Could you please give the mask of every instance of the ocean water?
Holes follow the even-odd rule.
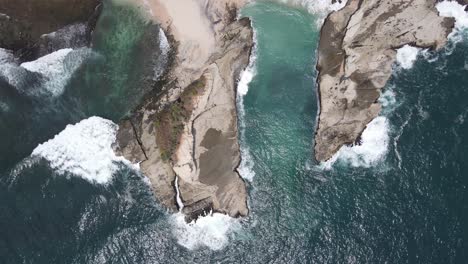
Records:
[[[137,30],[147,24],[126,7],[105,6],[105,19],[98,24],[101,30],[100,44],[83,53],[85,66],[75,70],[55,102],[75,102],[76,109],[71,111],[66,103],[43,103],[41,95],[25,97],[14,89],[6,90],[5,79],[10,88],[32,83],[40,90],[44,76],[35,74],[25,76],[21,69],[12,78],[0,78],[1,135],[5,142],[1,145],[0,212],[0,263],[465,263],[468,257],[468,74],[468,37],[460,25],[447,47],[437,52],[418,50],[407,47],[400,51],[393,75],[380,99],[384,107],[380,117],[373,121],[364,132],[361,145],[344,147],[330,162],[319,164],[313,160],[313,140],[317,111],[315,64],[320,22],[330,8],[324,2],[285,1],[281,3],[266,1],[248,5],[241,13],[252,18],[255,30],[256,46],[249,66],[239,82],[238,97],[243,162],[239,170],[248,183],[250,215],[244,219],[234,219],[216,214],[187,225],[180,214],[170,214],[156,203],[146,178],[131,164],[114,156],[109,145],[115,136],[115,124],[131,107],[122,103],[128,96],[127,85],[149,74],[117,56],[113,58],[113,50],[129,58],[138,57],[132,51],[144,34]],[[16,130],[8,129],[13,121],[20,128],[27,127],[21,133],[33,139],[20,152],[10,148]],[[32,97],[38,105],[35,109],[50,109],[60,124],[49,123],[47,112],[41,117],[24,114]],[[116,65],[111,69],[101,67],[103,58]],[[0,50],[0,62],[13,60]],[[45,124],[36,130],[29,120]],[[41,131],[41,137],[30,136],[37,131]],[[62,64],[52,63],[59,72]]]

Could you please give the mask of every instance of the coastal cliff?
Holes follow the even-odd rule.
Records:
[[[141,172],[149,178],[156,197],[161,204],[172,211],[181,210],[187,217],[187,221],[212,211],[224,213],[233,217],[244,216],[248,214],[246,185],[236,170],[240,162],[240,155],[238,139],[236,101],[236,83],[242,70],[248,65],[250,52],[253,45],[253,34],[249,19],[245,18],[237,20],[237,11],[247,2],[242,0],[202,1],[154,0],[152,1],[136,1],[136,4],[147,10],[151,19],[160,25],[169,41],[171,48],[169,67],[158,85],[162,87],[161,92],[148,95],[145,101],[126,119],[121,122],[114,148],[116,152],[131,161],[140,163]]]
[[[437,0],[404,0],[400,1],[386,0],[348,0],[346,6],[340,10],[332,13],[326,18],[321,30],[317,67],[319,74],[317,79],[320,104],[320,112],[315,141],[315,156],[318,161],[327,161],[344,145],[358,143],[359,137],[368,124],[380,113],[381,106],[377,100],[390,77],[392,72],[392,66],[396,59],[397,49],[407,45],[424,48],[439,49],[446,44],[448,35],[454,26],[454,19],[439,16],[435,7]]]
[[[93,29],[100,14],[100,10],[101,0],[55,0],[41,1],[19,0],[2,0],[0,4],[0,47],[14,51],[17,56],[22,60],[32,60],[45,55],[61,48],[67,48],[75,46],[84,46],[90,42]],[[53,47],[53,40],[49,39],[47,34],[57,31],[55,38],[62,38],[62,43],[65,36],[60,34],[68,28],[73,30],[77,35],[67,37],[75,37],[59,46]],[[47,46],[46,50],[43,46]]]

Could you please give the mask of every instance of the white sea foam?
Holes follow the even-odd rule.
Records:
[[[456,20],[454,29],[449,35],[449,41],[444,49],[445,51],[445,55],[450,55],[455,49],[457,43],[464,41],[467,37],[467,33],[466,29],[468,28],[468,13],[464,11],[465,6],[461,5],[455,1],[444,1],[437,4],[436,7],[439,12],[440,16],[448,17],[452,17]]]
[[[439,52],[435,52],[430,50],[431,49],[425,49],[420,52],[420,53],[424,59],[426,61],[430,63],[434,63],[434,62],[438,61],[438,60],[440,56]]]
[[[18,66],[18,61],[15,57],[12,51],[0,48],[0,74],[8,83],[14,87],[16,87],[20,85],[25,75],[27,74],[26,71]]]
[[[250,82],[252,81],[255,75],[255,68],[250,66],[247,68],[242,72],[240,80],[238,84],[237,91],[239,96],[243,97],[247,94],[249,87]],[[252,55],[251,58],[251,60],[255,60],[254,55]]]
[[[369,167],[373,166],[385,156],[388,150],[389,140],[389,123],[386,117],[380,115],[367,125],[361,136],[361,144],[350,146],[344,146],[329,160],[321,164],[322,168],[327,169],[331,169],[336,162],[341,162],[356,167]]]
[[[223,214],[215,213],[204,217],[200,217],[196,222],[186,223],[184,214],[178,213],[170,216],[173,227],[172,231],[176,237],[179,244],[191,250],[194,250],[203,247],[207,247],[213,250],[222,250],[229,242],[230,236],[241,229],[241,225],[238,219],[235,219]]]
[[[180,193],[180,190],[178,182],[179,178],[177,175],[175,179],[176,196],[176,201],[179,208],[179,212],[181,212],[183,210],[184,206]]]
[[[130,162],[121,157],[115,155],[111,146],[116,137],[117,125],[111,121],[98,117],[91,117],[80,122],[74,125],[69,125],[61,132],[52,139],[40,145],[33,150],[31,157],[41,157],[49,161],[50,167],[60,174],[70,173],[92,182],[103,184],[108,183],[112,178],[113,173],[118,170],[118,162],[123,162],[130,166]]]
[[[330,160],[321,163],[319,167],[322,169],[331,169],[335,163],[342,163],[350,165],[354,167],[369,167],[374,166],[384,158],[387,154],[390,140],[390,125],[386,116],[397,108],[402,103],[396,97],[393,86],[388,86],[381,95],[378,100],[382,107],[382,116],[377,117],[367,125],[361,136],[361,141],[359,145],[343,146]]]
[[[449,35],[449,40],[444,49],[442,56],[452,54],[456,47],[456,44],[467,38],[466,28],[468,28],[468,12],[464,11],[465,6],[461,5],[455,1],[444,1],[437,4],[436,7],[440,16],[447,17],[454,17],[456,21],[454,30]],[[397,62],[400,67],[404,69],[409,69],[413,67],[414,63],[417,59],[418,55],[421,55],[427,62],[432,63],[438,60],[441,54],[440,52],[435,52],[428,49],[424,49],[424,50],[406,45],[405,46],[397,50]]]
[[[67,48],[59,50],[44,56],[34,61],[22,63],[20,66],[29,71],[39,73],[47,79],[46,83],[44,84],[44,88],[54,96],[60,95],[63,91],[67,82],[75,71],[81,64],[84,60],[91,52],[91,50],[86,48],[75,50]]]
[[[411,69],[417,59],[418,55],[421,50],[420,48],[414,47],[407,45],[406,45],[401,48],[398,49],[397,52],[396,56],[397,62],[403,69]]]
[[[468,27],[468,13],[464,10],[465,6],[462,5],[455,1],[444,1],[437,4],[436,7],[438,11],[440,16],[449,17],[454,17],[456,21],[455,26],[455,31],[460,30],[461,30]]]
[[[161,77],[164,72],[164,71],[167,66],[169,58],[170,46],[169,42],[162,28],[159,28],[158,36],[159,42],[159,48],[161,52],[161,53],[154,57],[153,62],[155,66],[154,67],[154,75],[153,80],[157,80]]]
[[[405,98],[396,98],[396,93],[394,92],[395,86],[393,85],[388,85],[385,89],[385,90],[380,96],[378,100],[378,101],[381,105],[382,106],[381,115],[386,116],[390,113],[392,112],[403,103],[404,99]]]
[[[252,181],[255,175],[255,173],[253,169],[254,163],[252,156],[251,156],[249,148],[246,142],[245,133],[246,128],[245,117],[244,98],[247,94],[249,89],[250,84],[256,74],[256,67],[257,55],[256,44],[251,52],[249,64],[246,69],[242,72],[241,77],[238,83],[237,88],[237,105],[239,122],[240,134],[240,139],[241,163],[237,169],[239,173],[243,178],[247,180]],[[256,38],[256,33],[254,30],[254,41]]]
[[[49,54],[42,57],[34,61],[22,63],[21,66],[26,69],[32,72],[36,72],[48,76],[59,74],[63,72],[63,62],[65,58],[73,49],[68,48],[66,49],[62,49]]]
[[[3,13],[0,13],[0,18],[3,18],[7,20],[10,20],[10,17],[7,15]]]
[[[388,87],[390,88],[386,88],[379,98],[379,103],[381,104],[383,109],[388,109],[388,108],[392,109],[393,106],[397,104],[396,97],[395,93],[392,88]]]
[[[394,140],[394,151],[398,161],[398,166],[401,170],[402,166],[402,162],[403,162],[400,152],[398,150],[398,144],[399,140],[403,133],[410,120],[411,120],[412,115],[410,112],[410,114],[401,127],[400,127],[398,132]]]
[[[332,0],[279,0],[280,2],[296,6],[299,6],[304,8],[308,11],[313,14],[321,15],[325,15],[333,11],[339,10],[345,6],[347,1],[343,0],[340,4],[338,1],[336,3],[332,4]]]
[[[160,39],[159,46],[160,48],[163,53],[164,55],[165,53],[166,56],[170,49],[170,45],[168,40],[162,28],[160,28],[159,31],[159,41]]]
[[[23,68],[13,63],[3,63],[5,64],[0,64],[0,76],[1,76],[12,86],[18,88],[16,89],[21,89],[21,87],[24,87],[26,83],[27,83],[25,79],[28,74],[28,72]]]
[[[343,0],[340,4],[337,0],[337,2],[332,4],[332,0],[276,0],[276,1],[290,5],[302,8],[306,10],[310,13],[316,16],[316,24],[317,28],[320,28],[324,20],[329,13],[333,11],[336,11],[342,8],[346,5],[347,0]]]
[[[0,49],[0,65],[7,63],[15,63],[17,61],[12,51],[1,48]]]

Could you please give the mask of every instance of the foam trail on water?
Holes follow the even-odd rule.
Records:
[[[345,0],[341,1],[341,3],[337,0],[334,4],[332,0],[279,0],[280,2],[291,5],[305,8],[308,11],[313,14],[322,15],[327,14],[333,11],[337,11],[345,6],[347,1]]]
[[[16,63],[17,61],[17,60],[14,56],[14,55],[12,51],[1,48],[0,49],[0,66],[1,64],[12,63]]]
[[[411,119],[412,115],[411,113],[400,128],[394,140],[394,151],[398,161],[398,166],[401,170],[402,166],[402,163],[403,161],[400,153],[398,149],[398,143],[400,138],[403,134],[404,130],[408,124]]]
[[[409,46],[411,45],[406,45],[401,48],[398,49],[397,52],[396,56],[397,62],[403,69],[411,69],[417,59],[418,55],[421,50],[420,48]]]
[[[246,69],[242,73],[239,82],[237,86],[237,102],[238,116],[240,132],[240,140],[241,162],[237,170],[242,177],[247,180],[252,181],[256,173],[253,170],[254,162],[252,157],[248,146],[246,142],[245,133],[246,128],[245,117],[244,98],[247,94],[249,89],[250,84],[256,74],[256,67],[257,55],[256,44],[251,51],[249,64]],[[256,40],[256,33],[254,29],[254,40]]]
[[[339,10],[345,6],[348,0],[342,0],[341,2],[337,1],[334,4],[332,0],[276,0],[277,1],[289,5],[302,8],[306,10],[310,13],[317,16],[316,25],[319,29],[323,23],[323,22],[326,17],[330,12]]]
[[[169,58],[170,46],[169,42],[162,28],[159,28],[158,35],[159,48],[161,52],[158,54],[153,55],[154,75],[152,79],[156,81],[160,79],[160,78],[164,72],[167,66]]]
[[[19,64],[18,60],[14,55],[12,51],[0,48],[0,76],[4,78],[4,80],[14,87],[18,88],[23,86],[26,75],[28,74],[26,70],[18,65]]]
[[[32,158],[45,158],[49,163],[50,167],[60,174],[72,174],[94,183],[104,184],[109,182],[112,178],[114,172],[118,171],[118,163],[121,162],[131,166],[131,163],[122,157],[117,157],[113,151],[112,144],[115,140],[118,126],[111,121],[98,117],[91,117],[73,125],[69,125],[61,132],[52,139],[36,147],[31,154]],[[137,165],[133,167],[137,170]]]
[[[170,45],[168,40],[162,28],[160,28],[159,31],[159,37],[160,39],[159,46],[164,56],[168,56],[167,55],[170,50]]]
[[[202,247],[207,247],[213,250],[222,250],[229,242],[230,236],[241,229],[241,225],[238,219],[235,219],[223,214],[216,213],[200,218],[195,222],[187,223],[185,221],[185,215],[178,213],[170,216],[173,227],[172,231],[176,237],[179,244],[191,250],[198,249]]]

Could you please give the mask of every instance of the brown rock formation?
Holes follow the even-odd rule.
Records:
[[[28,56],[35,56],[32,54],[28,54],[38,40],[41,35],[56,31],[68,25],[80,22],[94,24],[99,12],[96,9],[101,0],[0,0],[0,47],[12,50],[17,52],[28,61]],[[90,28],[94,28],[92,24]]]
[[[152,0],[148,6],[152,19],[159,23],[171,40],[173,49],[172,64],[166,76],[161,94],[150,96],[129,119],[121,122],[115,149],[129,160],[140,163],[142,172],[150,179],[157,198],[165,207],[176,210],[175,177],[178,177],[180,196],[184,204],[183,212],[191,219],[211,210],[224,213],[234,217],[248,214],[246,185],[236,171],[240,158],[238,139],[236,104],[236,82],[241,71],[247,66],[251,48],[253,35],[249,19],[236,20],[236,11],[246,3],[242,0],[208,0],[204,1],[186,0]],[[141,6],[147,3],[138,2]]]
[[[387,0],[348,0],[347,5],[342,9],[329,15],[323,25],[320,38],[317,69],[319,70],[318,82],[320,99],[320,113],[318,126],[315,139],[315,156],[318,161],[324,161],[329,159],[344,145],[354,143],[369,122],[379,114],[381,106],[377,101],[392,72],[392,66],[396,58],[396,49],[408,44],[416,47],[439,49],[446,43],[447,37],[454,25],[454,19],[439,17],[435,8],[436,0],[403,0],[399,1]]]

